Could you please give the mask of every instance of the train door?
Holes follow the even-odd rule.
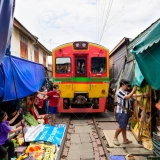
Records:
[[[90,93],[90,97],[105,97],[103,98],[107,97],[107,93],[108,83],[107,74],[106,61],[107,61],[105,56],[100,57],[96,56],[98,57],[91,57],[91,77],[90,75],[91,82]],[[94,83],[96,82],[100,82],[98,84]]]
[[[82,55],[76,55],[75,58],[75,77],[87,77],[87,56],[85,55],[86,56]]]

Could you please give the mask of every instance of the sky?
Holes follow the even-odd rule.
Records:
[[[70,42],[77,41],[86,41],[96,43],[101,45],[109,49],[110,52],[124,37],[133,39],[144,30],[160,17],[160,0],[114,0],[109,11],[108,8],[110,0],[16,0],[15,12],[15,16],[21,24],[25,26],[33,35],[37,36],[39,41],[47,48],[51,51],[56,47],[63,44]],[[51,58],[49,58],[49,63],[51,63]]]

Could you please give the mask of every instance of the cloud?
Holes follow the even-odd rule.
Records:
[[[50,50],[59,45],[77,40],[88,41],[96,43],[99,35],[100,38],[100,30],[102,33],[102,29],[104,22],[105,15],[104,8],[105,0],[75,0],[53,0],[17,0],[16,3],[15,13],[15,17],[32,33],[37,36],[42,43]],[[101,44],[110,50],[112,50],[123,37],[135,38],[137,35],[159,18],[160,12],[159,8],[160,2],[159,0],[137,0],[133,1],[123,0],[113,1],[113,2],[109,17],[102,37]],[[106,10],[108,7],[109,0],[107,1]],[[99,26],[99,32],[97,27],[97,26]]]

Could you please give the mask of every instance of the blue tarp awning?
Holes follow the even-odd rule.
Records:
[[[22,59],[17,57],[11,56],[11,64],[10,62],[10,58],[9,56],[5,56],[2,63],[0,67],[0,97],[3,97],[3,101],[5,101],[14,100],[18,98],[22,98],[32,94],[36,92],[41,88],[44,82],[45,78],[44,68],[43,65],[26,60]],[[12,75],[12,67],[13,69],[13,74]],[[16,90],[17,92],[17,98],[16,95]],[[14,74],[14,78],[13,80],[13,75]],[[15,87],[16,85],[16,89],[15,91]]]
[[[18,98],[22,98],[34,93],[35,92],[40,89],[44,82],[45,78],[44,69],[43,65],[42,65],[29,61],[19,58],[11,56],[11,63],[10,61],[10,57],[6,55],[5,57],[5,53],[10,53],[10,45],[11,37],[13,22],[14,14],[15,0],[0,0],[0,98],[4,101],[14,100]],[[13,68],[13,73],[12,71]]]
[[[13,17],[14,12],[15,0],[0,0],[0,65],[3,60],[5,54],[7,50],[10,50],[10,44],[12,28],[13,24],[13,20],[14,16]]]

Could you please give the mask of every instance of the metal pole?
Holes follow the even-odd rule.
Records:
[[[13,67],[11,59],[11,52],[9,52],[9,56],[11,68],[13,81],[14,82],[14,86],[16,95],[16,100],[18,100],[18,97],[16,85],[14,74]],[[22,130],[24,141],[24,145],[26,145],[24,136],[24,132],[22,122],[23,116],[21,111],[20,115],[21,119],[20,117],[21,121]],[[19,107],[19,104],[18,105]]]

